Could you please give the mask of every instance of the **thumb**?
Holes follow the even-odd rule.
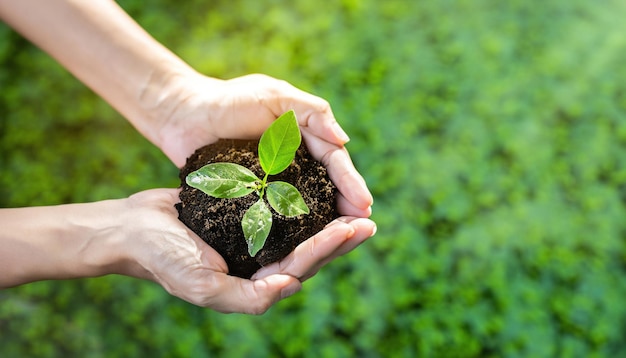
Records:
[[[237,312],[257,315],[265,313],[272,305],[282,299],[290,296],[301,290],[302,285],[300,281],[292,276],[281,274],[274,274],[258,280],[247,280],[232,276],[226,275],[222,277],[227,281],[222,283],[220,293],[214,302],[208,305],[219,311],[227,313],[233,312]]]

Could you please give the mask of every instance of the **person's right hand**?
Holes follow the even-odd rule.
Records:
[[[286,259],[262,269],[250,280],[228,275],[228,269],[222,257],[181,222],[174,205],[178,200],[178,189],[155,189],[138,193],[126,199],[124,212],[119,214],[123,221],[121,231],[124,236],[120,242],[126,254],[125,264],[117,268],[120,273],[153,281],[164,287],[169,293],[198,306],[208,307],[221,312],[236,312],[252,314],[262,314],[278,301],[301,290],[301,282],[315,274],[319,268],[336,257],[353,249],[374,233],[375,227],[369,219],[347,218],[336,220],[319,233],[299,246]]]

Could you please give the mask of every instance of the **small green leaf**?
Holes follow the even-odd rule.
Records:
[[[272,223],[272,214],[262,198],[261,198],[245,212],[241,223],[245,238],[248,245],[248,252],[253,257],[262,249],[269,234]]]
[[[266,191],[269,204],[280,214],[287,217],[292,217],[309,213],[309,209],[303,199],[299,191],[292,185],[286,182],[276,181],[268,184]]]
[[[198,189],[211,196],[218,198],[235,198],[247,195],[255,191],[260,180],[255,174],[245,167],[232,163],[211,163],[191,173],[186,177],[186,181],[189,186]]]
[[[260,163],[266,174],[273,175],[278,174],[288,167],[294,159],[296,151],[300,145],[301,141],[301,137],[298,125],[294,111],[290,110],[282,115],[271,124],[261,137],[258,150]]]

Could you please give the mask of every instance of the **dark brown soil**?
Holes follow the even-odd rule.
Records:
[[[259,163],[257,153],[258,141],[221,140],[213,144],[200,148],[188,159],[186,165],[180,170],[181,187],[180,202],[176,207],[179,213],[179,219],[224,257],[229,269],[229,274],[240,277],[249,278],[261,267],[284,258],[300,243],[320,231],[330,222],[339,216],[336,210],[336,188],[329,178],[323,165],[312,158],[304,144],[298,149],[294,162],[283,172],[275,176],[270,176],[268,182],[279,180],[287,182],[295,186],[301,193],[311,213],[292,218],[287,218],[278,214],[272,210],[272,228],[264,247],[254,258],[249,255],[241,226],[241,220],[246,210],[259,199],[255,193],[240,198],[230,199],[217,199],[187,185],[184,179],[189,173],[207,164],[217,162],[230,162],[239,164],[251,170],[262,179],[264,174]]]

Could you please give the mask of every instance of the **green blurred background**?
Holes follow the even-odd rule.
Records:
[[[482,357],[618,356],[626,353],[626,2],[573,0],[451,1],[348,0],[336,1],[226,1],[125,0],[118,2],[154,36],[203,73],[225,79],[259,71],[282,79],[329,100],[338,119],[352,138],[349,149],[375,196],[374,219],[379,225],[378,235],[355,251],[333,262],[307,283],[301,293],[279,303],[263,316],[223,315],[185,303],[152,283],[119,276],[59,282],[40,282],[0,292],[0,357],[51,356],[121,357],[148,356],[407,357],[411,356]],[[178,186],[177,169],[113,110],[48,57],[5,26],[0,26],[0,206],[8,207],[81,202],[123,197],[146,188]]]

